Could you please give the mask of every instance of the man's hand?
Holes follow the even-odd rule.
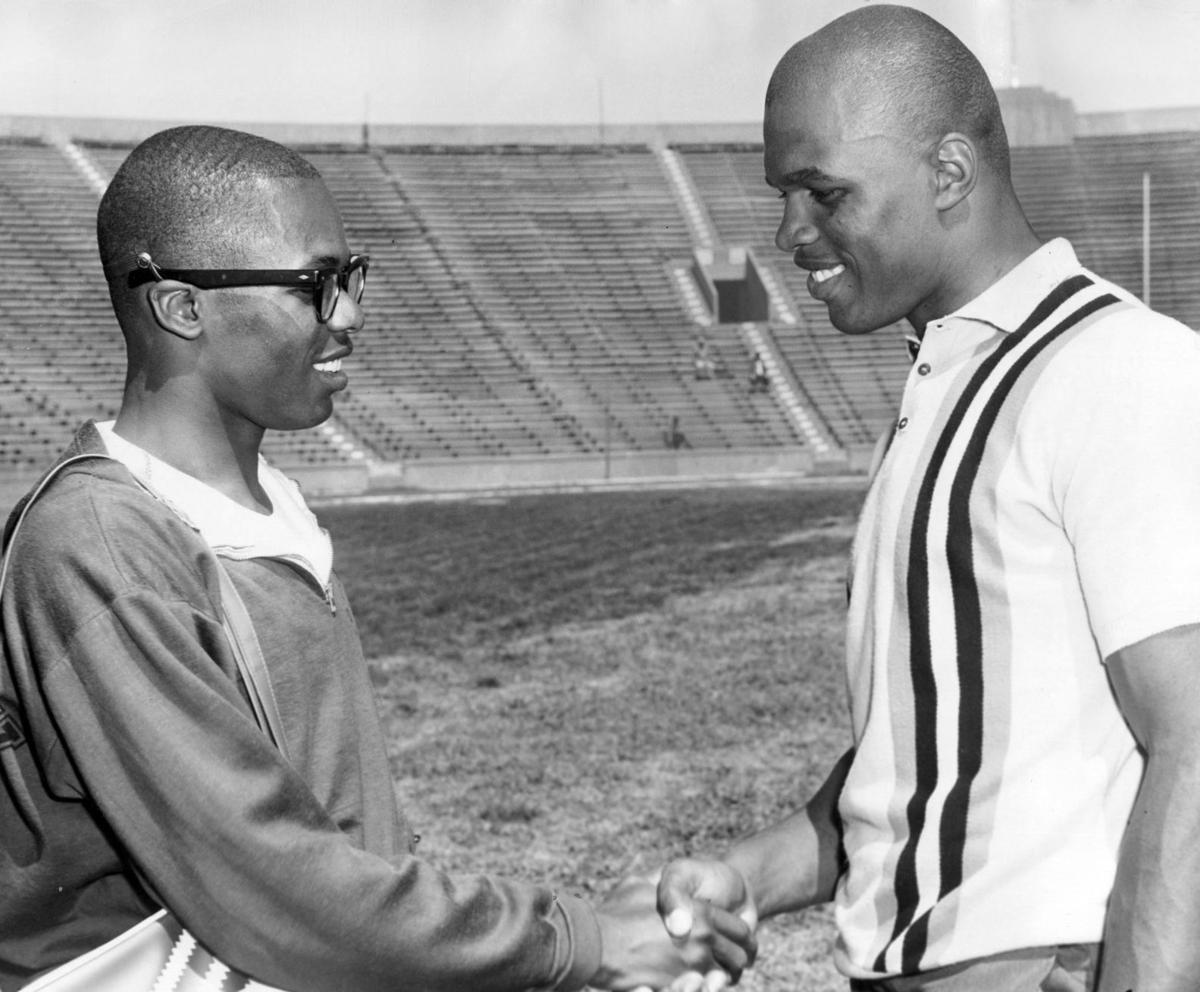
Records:
[[[648,879],[629,878],[613,889],[597,909],[602,938],[602,965],[589,984],[619,992],[643,988],[687,990],[705,987],[714,992],[725,985],[727,971],[735,980],[752,961],[756,949],[752,927],[744,919],[718,905],[691,899],[689,925],[677,938],[669,934],[659,917],[655,883]]]
[[[717,992],[753,963],[757,948],[753,933],[760,919],[795,911],[831,900],[838,877],[841,836],[836,804],[854,755],[847,750],[804,808],[736,843],[720,860],[682,859],[665,868],[658,883],[657,905],[666,929],[683,948],[698,943],[711,951],[711,961],[696,964],[669,984],[649,978],[637,987],[683,992]]]
[[[758,948],[753,935],[757,924],[757,911],[744,878],[735,868],[721,861],[681,859],[670,864],[661,874],[657,894],[658,911],[669,934],[677,941],[689,939],[695,930],[697,918],[706,914],[732,914],[749,928],[750,940],[738,946],[739,951],[747,956],[744,966],[725,958],[719,953],[713,953],[716,966],[706,972],[690,971],[678,977],[664,992],[719,992],[740,978],[741,971],[753,963]],[[651,992],[647,987],[636,992]]]
[[[740,918],[752,932],[758,924],[757,909],[744,877],[732,866],[722,861],[712,860],[680,859],[668,865],[661,875],[657,893],[658,910],[669,933],[677,939],[686,938],[691,932],[697,913],[697,906],[705,904],[733,914]]]

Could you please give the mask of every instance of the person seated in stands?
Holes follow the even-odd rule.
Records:
[[[163,906],[221,961],[261,982],[292,990],[498,990],[661,987],[687,968],[741,970],[754,946],[745,922],[723,910],[703,914],[702,936],[674,944],[655,913],[654,887],[646,880],[628,880],[596,906],[548,887],[490,877],[448,877],[415,856],[416,836],[397,800],[355,619],[333,565],[330,542],[295,486],[259,454],[265,431],[308,429],[328,419],[365,317],[362,301],[369,260],[351,252],[337,207],[316,169],[289,148],[239,131],[191,125],[156,133],[131,152],[103,196],[97,225],[100,254],[129,359],[123,399],[115,422],[83,424],[59,469],[7,529],[8,583],[3,592],[0,682],[0,984],[8,991],[108,942]],[[265,685],[249,685],[223,621],[236,600],[244,604],[265,665]]]
[[[673,450],[677,450],[683,448],[690,448],[691,445],[686,436],[682,431],[680,425],[680,417],[673,414],[670,429],[665,432],[665,441],[667,446]]]
[[[756,351],[754,354],[751,366],[750,383],[750,388],[751,392],[761,391],[766,392],[769,388],[769,379],[765,363],[760,352]]]
[[[710,353],[708,340],[703,336],[699,336],[696,341],[694,349],[694,364],[695,376],[696,380],[710,379],[713,374],[715,365]]]

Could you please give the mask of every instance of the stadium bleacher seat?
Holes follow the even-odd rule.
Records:
[[[340,399],[333,427],[268,437],[267,454],[284,463],[347,466],[362,458],[390,461],[590,455],[606,450],[662,450],[669,430],[682,430],[690,447],[716,451],[796,448],[808,443],[774,394],[749,392],[746,379],[753,348],[740,326],[698,322],[679,289],[677,272],[690,265],[694,244],[659,154],[646,144],[572,146],[494,145],[301,148],[322,172],[342,208],[352,246],[372,253],[366,323],[350,365],[351,386]],[[96,193],[58,147],[38,140],[0,139],[0,386],[0,465],[44,465],[80,419],[114,415],[120,396],[125,354],[94,253]],[[1085,263],[1135,292],[1142,291],[1142,174],[1151,174],[1151,295],[1155,307],[1200,327],[1200,178],[1200,132],[1079,138],[1072,145],[1013,149],[1014,180],[1033,226],[1043,237],[1070,236]],[[782,294],[762,333],[826,438],[843,447],[868,445],[889,426],[910,364],[899,326],[851,339],[830,328],[823,306],[808,297],[802,274],[772,245],[780,206],[762,178],[761,147],[736,144],[673,145],[721,243],[749,248]],[[82,146],[103,176],[115,172],[129,145],[89,143]],[[703,332],[715,366],[711,378],[695,378],[691,348]]]

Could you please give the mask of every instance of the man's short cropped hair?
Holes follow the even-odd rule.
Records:
[[[820,60],[863,108],[869,108],[873,121],[887,133],[924,145],[952,131],[971,137],[985,163],[1006,180],[1010,177],[1010,151],[998,100],[982,64],[954,33],[925,13],[905,6],[880,4],[862,7],[840,17],[795,47],[805,51],[801,61]],[[773,77],[767,98],[768,106],[795,80],[789,71]]]
[[[102,198],[97,217],[97,237],[101,261],[112,283],[134,268],[137,253],[147,251],[163,267],[195,268],[236,266],[263,227],[262,182],[269,180],[320,180],[320,173],[298,153],[273,141],[240,131],[205,125],[191,125],[168,129],[151,136],[133,149],[115,175]]]

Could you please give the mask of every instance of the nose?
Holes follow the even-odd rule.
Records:
[[[365,313],[361,302],[356,302],[349,293],[342,291],[339,295],[332,315],[325,325],[331,333],[348,335],[361,330],[365,323]]]
[[[775,244],[781,251],[794,252],[797,248],[814,243],[821,235],[812,220],[809,197],[804,190],[787,193],[784,199],[784,213],[775,237]]]

